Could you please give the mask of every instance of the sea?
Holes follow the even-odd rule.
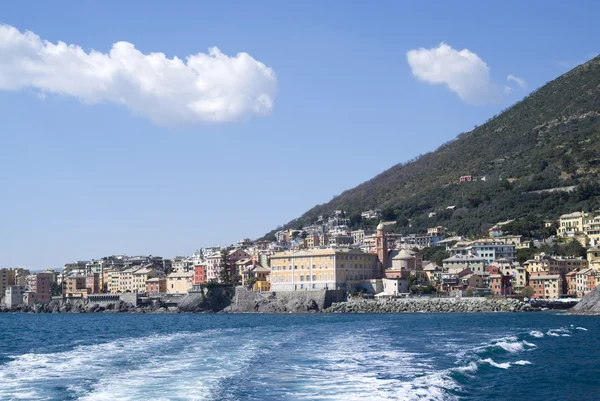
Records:
[[[600,316],[573,316],[548,311],[539,313],[407,314],[307,314],[303,315],[223,314],[0,314],[0,400],[338,400],[342,401],[365,400],[600,400]]]

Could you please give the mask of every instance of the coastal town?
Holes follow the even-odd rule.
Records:
[[[3,306],[9,308],[46,304],[53,300],[93,302],[140,297],[180,296],[199,291],[211,285],[238,286],[253,292],[298,292],[332,290],[342,291],[349,297],[397,298],[415,295],[431,295],[453,297],[516,297],[557,300],[582,297],[597,286],[600,269],[600,214],[577,212],[563,215],[556,221],[547,221],[543,224],[554,233],[548,239],[536,240],[519,235],[506,234],[505,230],[514,220],[499,222],[490,227],[486,238],[466,238],[439,226],[429,228],[426,233],[399,235],[390,231],[396,221],[383,221],[381,210],[365,210],[360,217],[375,228],[353,230],[343,211],[337,209],[329,216],[321,216],[311,226],[277,231],[271,240],[253,241],[246,238],[231,246],[200,248],[190,255],[173,257],[113,255],[91,260],[66,263],[62,268],[35,272],[22,268],[0,268],[0,292]],[[575,254],[552,254],[547,251],[561,247],[575,249]],[[532,256],[519,262],[518,254]]]

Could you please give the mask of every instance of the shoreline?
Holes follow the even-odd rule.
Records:
[[[133,313],[138,314],[163,314],[196,313],[211,314],[215,313],[226,314],[300,314],[383,313],[478,313],[501,312],[507,313],[540,311],[540,309],[517,299],[445,298],[407,298],[403,299],[350,301],[332,303],[329,307],[323,308],[315,307],[314,303],[297,303],[292,306],[273,302],[254,305],[245,305],[253,308],[242,308],[234,303],[222,308],[208,308],[204,305],[197,305],[182,307],[161,305],[137,306],[123,302],[101,306],[97,304],[90,305],[76,304],[56,304],[37,305],[32,307],[22,306],[9,309],[4,308],[0,309],[0,314],[7,313],[24,313],[39,314],[43,313],[62,314],[96,313],[111,314]],[[566,312],[570,314],[595,314],[589,313]]]

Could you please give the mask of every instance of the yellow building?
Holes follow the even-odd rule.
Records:
[[[146,283],[149,279],[157,277],[156,269],[143,267],[143,268],[137,270],[133,272],[132,277],[132,292],[145,293],[146,291]]]
[[[272,291],[287,291],[333,289],[345,289],[347,281],[356,280],[378,279],[381,275],[377,254],[367,253],[357,249],[335,248],[320,249],[304,250],[293,252],[276,253],[271,258],[271,271],[270,278]]]
[[[549,257],[543,254],[536,255],[534,259],[526,261],[523,265],[529,274],[538,273],[544,273],[552,275],[558,274],[563,275],[575,270],[583,269],[588,267],[588,263],[587,259],[567,257],[559,257],[555,256]]]
[[[589,213],[581,212],[575,212],[573,213],[565,214],[560,216],[559,221],[559,226],[557,230],[557,235],[562,237],[566,237],[571,233],[582,232],[584,228],[584,219],[589,219],[590,216]]]
[[[107,274],[107,280],[108,292],[113,293],[120,293],[119,278],[120,271],[116,270],[110,270]]]
[[[167,293],[176,293],[181,294],[188,293],[192,287],[193,283],[193,272],[183,272],[173,272],[167,276]]]
[[[63,297],[70,298],[83,298],[87,297],[88,291],[86,287],[86,277],[82,275],[76,275],[72,276],[64,277],[62,285],[63,285]]]
[[[129,269],[123,270],[118,273],[118,292],[133,292],[134,289],[133,284],[133,274],[135,269],[131,268]]]

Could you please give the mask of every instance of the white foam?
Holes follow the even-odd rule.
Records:
[[[576,330],[588,331],[588,329],[583,327],[576,327]]]
[[[510,366],[510,362],[501,363],[497,363],[490,358],[485,358],[487,359],[483,359],[482,362],[487,363],[494,367],[502,369],[508,369]]]
[[[520,360],[515,362],[512,364],[517,365],[522,365],[522,366],[526,365],[530,365],[533,364],[529,361],[525,360]]]
[[[494,345],[499,347],[511,353],[516,353],[524,350],[524,344],[520,342],[508,342],[502,341],[494,344]]]
[[[167,335],[124,339],[96,345],[77,346],[69,351],[45,354],[27,354],[16,356],[14,360],[0,367],[0,394],[9,399],[46,399],[75,398],[82,401],[118,400],[141,401],[150,397],[154,400],[169,400],[175,395],[180,399],[209,400],[215,398],[210,395],[230,376],[245,368],[256,353],[256,340],[227,334],[227,329],[197,333],[179,333]],[[49,395],[47,391],[56,391],[56,387],[63,388],[62,393]]]
[[[536,330],[534,330],[529,332],[529,335],[536,338],[540,338],[544,337],[544,333],[541,332]]]

